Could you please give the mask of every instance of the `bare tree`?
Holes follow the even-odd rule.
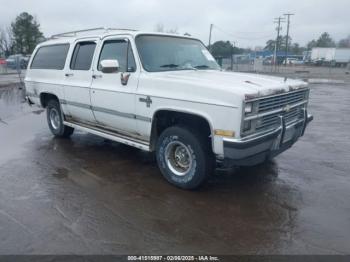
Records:
[[[173,29],[169,29],[165,32],[173,34],[178,34],[178,29],[176,28],[171,28]]]
[[[338,47],[343,48],[350,48],[350,34],[347,38],[341,39],[338,43]]]
[[[13,45],[13,41],[12,32],[10,28],[11,27],[3,27],[5,28],[0,28],[0,56],[1,54],[7,57],[8,56],[12,53]]]
[[[162,23],[158,23],[157,25],[156,23],[155,30],[157,32],[164,32],[164,25]]]
[[[165,29],[164,25],[162,23],[158,23],[157,25],[156,23],[155,30],[157,32],[164,32],[172,34],[178,34],[178,30],[177,28]]]

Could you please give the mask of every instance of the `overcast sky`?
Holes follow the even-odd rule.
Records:
[[[24,11],[28,12],[35,16],[41,25],[41,29],[46,36],[72,30],[103,26],[109,27],[132,28],[141,30],[154,31],[158,23],[162,23],[167,30],[177,28],[179,33],[189,32],[192,36],[199,38],[207,44],[210,24],[216,25],[213,31],[213,41],[220,40],[226,40],[235,41],[237,46],[248,47],[263,46],[268,39],[275,38],[276,31],[273,22],[274,18],[287,12],[296,13],[291,18],[291,26],[290,33],[294,42],[298,42],[303,45],[313,38],[317,38],[324,31],[329,32],[334,39],[338,40],[350,34],[350,0],[262,0],[134,0],[60,0],[0,0],[0,26],[7,26],[20,13]],[[287,25],[283,24],[283,33]]]

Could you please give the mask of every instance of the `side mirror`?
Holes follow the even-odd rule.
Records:
[[[103,73],[112,73],[117,72],[119,68],[119,64],[118,60],[114,59],[116,60],[102,60],[100,63],[101,69]]]

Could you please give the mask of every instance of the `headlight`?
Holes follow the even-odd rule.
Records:
[[[245,106],[245,114],[247,114],[252,113],[253,105],[252,103],[246,103]]]

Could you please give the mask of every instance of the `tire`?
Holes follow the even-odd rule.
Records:
[[[211,149],[210,141],[197,131],[184,127],[174,126],[168,128],[162,132],[157,142],[156,151],[156,156],[158,165],[161,172],[167,181],[176,186],[183,189],[195,189],[204,183],[214,170],[215,159]]]
[[[74,128],[64,125],[63,119],[63,115],[61,112],[60,103],[56,100],[50,100],[47,105],[47,119],[48,125],[53,135],[57,137],[68,137],[72,135],[74,131]]]

